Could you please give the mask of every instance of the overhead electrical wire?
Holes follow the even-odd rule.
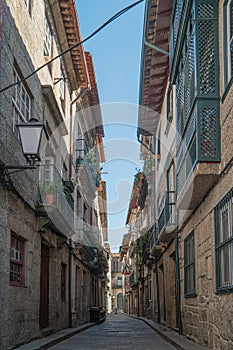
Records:
[[[42,65],[25,77],[20,80],[9,85],[0,90],[0,94],[1,93],[25,81],[34,75],[46,66],[50,64],[52,62],[61,57],[75,48],[83,44],[94,36],[104,28],[112,22],[131,9],[136,6],[140,3],[144,1],[145,0],[139,0],[132,4],[119,11],[119,12],[114,15],[108,20],[83,40],[75,44],[69,48],[53,58],[49,61]]]

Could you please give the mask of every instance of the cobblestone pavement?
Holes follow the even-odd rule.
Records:
[[[119,349],[123,349],[168,350],[173,350],[176,348],[171,345],[141,320],[130,318],[122,314],[112,314],[107,316],[106,321],[100,324],[74,336],[50,348],[52,350],[86,350],[99,349],[104,350]]]

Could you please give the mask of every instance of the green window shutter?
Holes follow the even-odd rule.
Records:
[[[197,0],[195,6],[196,17],[197,25],[196,33],[197,33],[196,37],[197,59],[198,59],[197,70],[198,92],[198,96],[208,96],[212,97],[214,96],[218,97],[219,93],[219,62],[218,58],[219,54],[218,47],[218,1],[214,0]]]

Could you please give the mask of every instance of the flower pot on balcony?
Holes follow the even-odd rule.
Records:
[[[55,202],[55,198],[54,194],[48,193],[45,195],[45,200],[47,204],[54,204]]]

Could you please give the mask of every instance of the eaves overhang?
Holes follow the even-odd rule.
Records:
[[[74,0],[49,0],[49,2],[52,13],[57,34],[61,51],[63,52],[69,49],[81,41],[81,37],[78,20],[76,8]],[[89,82],[89,78],[88,74],[87,67],[83,45],[80,45],[63,55],[63,58],[68,76],[69,81],[71,85],[72,90],[77,90],[80,88],[84,88],[88,87]]]
[[[102,117],[98,92],[94,67],[93,60],[91,55],[89,52],[85,52],[85,56],[86,60],[88,73],[90,80],[90,86],[86,94],[88,97],[88,104],[91,108],[92,113],[92,117],[90,121],[90,129],[94,129],[94,134],[97,135],[104,137],[104,131]]]
[[[147,45],[148,43],[169,53],[169,35],[173,1],[171,0],[147,0],[145,12],[141,62],[140,82],[139,101],[138,127],[137,134],[147,136],[155,135],[160,117],[163,102],[166,88],[169,70],[169,56]]]

